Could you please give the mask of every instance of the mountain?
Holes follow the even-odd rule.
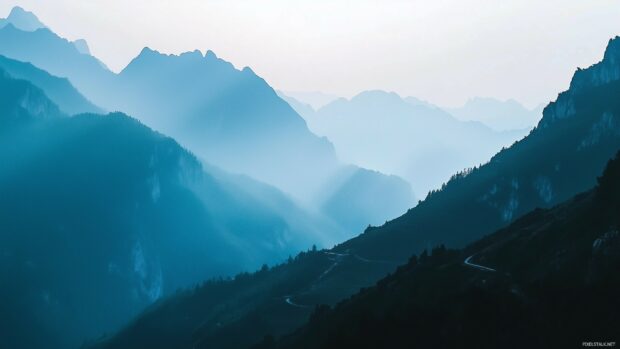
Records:
[[[307,197],[339,166],[329,142],[310,133],[304,122],[275,92],[264,80],[257,76],[248,67],[238,71],[229,63],[216,57],[210,50],[204,56],[198,51],[190,52],[179,55],[166,55],[146,48],[118,76],[115,100],[115,109],[126,110],[157,129],[165,131],[201,157],[216,165],[231,171],[245,174],[278,187],[298,197]]]
[[[68,117],[39,88],[0,69],[0,240],[0,283],[7,286],[0,289],[0,348],[76,348],[83,340],[114,331],[150,304],[205,279],[258,268],[264,263],[273,264],[314,244],[324,246],[333,244],[333,229],[297,206],[285,195],[274,188],[247,178],[229,174],[212,166],[204,166],[172,139],[157,133],[124,114],[81,114]],[[48,91],[54,87],[67,87],[62,84],[45,86]],[[47,75],[41,77],[53,81],[63,81]]]
[[[439,109],[421,101],[413,105],[413,99],[405,100],[396,94],[382,91],[366,91],[349,100],[339,99],[325,106],[314,113],[305,116],[311,130],[331,140],[340,158],[347,162],[386,173],[397,175],[409,181],[417,195],[424,195],[429,191],[440,187],[452,174],[465,168],[476,166],[485,161],[499,150],[525,135],[525,132],[495,132],[479,123],[461,122]]]
[[[16,60],[29,63],[54,75],[60,77],[68,78],[73,85],[94,104],[110,110],[106,104],[105,92],[111,85],[115,75],[106,68],[104,64],[92,56],[80,52],[74,43],[60,37],[47,28],[42,28],[32,32],[21,30],[11,24],[9,24],[0,29],[0,55]]]
[[[35,31],[39,29],[47,28],[32,12],[26,11],[22,8],[18,6],[13,7],[9,15],[6,19],[0,19],[0,29],[10,24],[19,29],[25,31]]]
[[[314,109],[319,109],[324,106],[330,103],[339,98],[338,96],[331,94],[325,93],[318,91],[278,91],[278,94],[287,96],[310,106]]]
[[[276,91],[279,97],[288,103],[299,115],[303,117],[306,121],[313,116],[316,111],[311,105],[300,101],[292,97],[286,95],[280,91]]]
[[[505,225],[536,207],[550,207],[592,187],[598,174],[602,171],[606,163],[620,147],[620,101],[616,97],[620,91],[619,75],[620,37],[610,41],[602,61],[587,69],[577,71],[568,90],[559,94],[558,98],[544,109],[543,117],[537,126],[527,137],[495,155],[487,164],[456,175],[438,191],[433,192],[420,204],[406,214],[379,228],[368,229],[365,233],[343,244],[339,249],[351,249],[364,256],[378,258],[406,258],[413,253],[418,253],[426,246],[442,243],[452,247],[459,247]],[[450,220],[445,220],[446,214],[450,214]]]
[[[326,213],[330,218],[348,231],[351,236],[361,231],[369,225],[378,225],[385,222],[386,217],[397,217],[403,214],[407,208],[414,205],[415,198],[409,184],[404,180],[396,176],[387,176],[375,171],[368,170],[354,166],[349,166],[342,169],[331,178],[322,190],[323,197],[319,199],[321,211]]]
[[[530,110],[526,108],[518,102],[511,99],[502,101],[492,98],[487,98],[477,97],[468,100],[464,105],[458,108],[446,108],[445,110],[460,120],[467,121],[478,121],[497,131],[506,131],[513,130],[532,129],[542,117],[543,105]]]
[[[107,110],[120,110],[132,115],[146,125],[175,139],[200,159],[232,173],[244,174],[281,190],[290,195],[301,204],[313,210],[321,210],[320,200],[333,185],[332,179],[347,167],[337,157],[329,140],[311,133],[305,122],[267,83],[248,68],[239,70],[209,51],[204,55],[198,51],[175,55],[168,55],[146,48],[119,74],[112,73],[95,57],[80,52],[74,43],[59,37],[46,28],[27,33],[10,25],[0,30],[0,53],[12,59],[28,62],[57,76],[67,77],[72,84],[92,102]],[[379,202],[403,202],[397,197],[388,196],[394,189],[387,187],[374,199]],[[359,214],[353,214],[360,218],[355,227],[365,226],[371,223]],[[378,182],[388,184],[392,182],[381,180],[381,174],[375,174]],[[326,217],[334,216],[333,212],[318,212]],[[362,210],[369,211],[373,203],[368,203]],[[405,211],[409,205],[403,205],[398,211]],[[381,221],[395,217],[383,216]],[[350,232],[350,227],[340,227]]]
[[[595,186],[607,163],[620,150],[620,98],[620,37],[610,41],[602,62],[576,73],[569,89],[546,107],[540,124],[523,140],[500,152],[485,165],[456,175],[445,185],[402,216],[379,227],[371,227],[361,235],[329,250],[306,252],[284,264],[249,275],[242,274],[229,281],[214,281],[159,303],[140,315],[119,333],[97,340],[91,347],[112,349],[144,347],[155,348],[249,348],[268,335],[279,337],[293,331],[309,319],[316,305],[323,304],[334,306],[340,301],[374,284],[414,255],[443,244],[450,249],[463,247],[512,223],[514,228],[522,222],[515,220],[538,207],[551,208]],[[477,257],[469,262],[499,270],[499,257],[506,263],[518,263],[523,260],[542,264],[527,268],[533,276],[540,270],[549,275],[564,253],[574,246],[582,251],[590,250],[593,237],[604,238],[617,222],[617,202],[613,214],[589,220],[594,226],[583,225],[576,221],[562,221],[567,229],[554,230],[560,235],[543,234],[551,243],[547,245],[541,240],[541,249],[524,259],[525,250],[518,247],[497,252],[494,260]],[[469,274],[458,274],[455,279],[419,279],[413,286],[422,288],[427,280],[430,287],[420,299],[427,300],[435,294],[440,301],[446,292],[461,290],[458,282]],[[569,287],[538,299],[535,305],[559,299],[557,310],[581,304],[580,298],[561,298]],[[484,251],[481,247],[446,253],[449,268],[460,267],[467,257]],[[393,294],[395,301],[406,297],[407,303],[394,303],[394,307],[410,308],[416,293]],[[480,302],[490,305],[484,311],[500,310],[504,303],[486,302],[486,297],[479,297]],[[602,183],[613,183],[618,173],[609,171]],[[364,329],[369,335],[376,334],[372,317]],[[428,319],[430,334],[437,332],[436,319]],[[571,217],[560,210],[551,210],[548,216]],[[402,331],[412,331],[418,326],[423,329],[427,319]],[[586,320],[596,319],[604,325],[605,317],[597,318],[593,312]],[[591,300],[604,295],[609,300],[609,294],[592,293]],[[581,235],[582,240],[573,240],[571,231]],[[578,271],[570,267],[562,269],[569,274]],[[514,239],[515,243],[527,243],[530,239]],[[357,333],[357,323],[351,323],[352,333]],[[605,188],[601,191],[617,193],[617,189]],[[344,337],[347,332],[341,327],[336,327]],[[510,320],[514,314],[507,313],[503,319]],[[412,313],[400,312],[401,316],[412,317]],[[540,229],[550,222],[544,219]],[[510,266],[511,270],[516,274],[518,268]],[[466,324],[476,327],[477,321]],[[474,266],[470,272],[480,272]],[[339,322],[325,322],[339,326]],[[537,259],[539,253],[546,259]],[[393,299],[381,296],[381,300]],[[323,333],[320,327],[317,336]],[[565,283],[570,286],[581,284]]]
[[[80,54],[90,55],[90,49],[87,42],[83,39],[79,39],[72,42],[74,46]]]
[[[616,342],[619,338],[620,319],[616,315],[620,310],[620,302],[617,295],[620,290],[620,234],[618,230],[620,203],[620,153],[606,168],[595,189],[579,195],[551,209],[537,209],[503,229],[461,250],[447,250],[441,247],[433,249],[431,255],[413,256],[407,264],[398,268],[396,272],[350,298],[339,303],[335,308],[317,307],[307,325],[276,342],[273,337],[267,337],[254,349],[368,348],[457,347],[474,348],[525,348],[572,347],[588,341]]]
[[[59,78],[37,68],[31,64],[16,61],[0,55],[0,68],[15,78],[27,80],[40,89],[65,113],[72,115],[82,113],[103,113],[102,109],[94,105],[80,94],[71,84],[66,78]]]

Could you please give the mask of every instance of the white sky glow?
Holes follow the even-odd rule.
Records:
[[[238,67],[249,66],[277,89],[299,91],[320,91],[348,97],[367,89],[382,89],[396,92],[404,96],[412,95],[445,106],[455,106],[476,95],[503,99],[514,98],[529,107],[551,100],[566,87],[576,67],[585,67],[600,60],[609,38],[620,34],[620,0],[516,0],[512,1],[474,0],[228,0],[0,0],[0,17],[5,17],[13,6],[18,5],[32,12],[61,36],[71,39],[85,38],[92,52],[113,70],[119,71],[145,46],[167,53],[209,49]]]

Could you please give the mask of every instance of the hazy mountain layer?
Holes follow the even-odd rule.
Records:
[[[606,163],[620,147],[620,101],[617,97],[620,93],[620,44],[620,38],[614,38],[608,45],[603,61],[587,69],[576,71],[571,87],[545,108],[543,117],[538,126],[527,137],[495,155],[490,162],[476,169],[455,175],[441,190],[432,193],[419,205],[404,215],[379,228],[370,229],[358,237],[343,244],[339,249],[350,249],[368,257],[404,259],[428,246],[443,243],[449,246],[461,246],[497,229],[536,207],[549,207],[593,186],[597,176],[603,169]]]
[[[194,156],[183,149],[173,140],[152,131],[134,119],[119,113],[105,115],[84,114],[68,117],[38,88],[26,81],[14,79],[0,69],[0,239],[0,282],[5,286],[0,291],[0,348],[74,348],[85,338],[95,338],[106,332],[114,331],[152,302],[177,290],[208,278],[257,268],[264,263],[275,263],[313,244],[328,245],[334,242],[326,233],[337,230],[304,212],[277,190],[249,179],[230,175],[211,166],[205,170]],[[45,81],[66,81],[45,75]],[[45,86],[48,91],[67,84]],[[64,101],[71,106],[78,101]]]
[[[420,204],[399,218],[380,227],[369,229],[362,235],[330,250],[303,254],[286,264],[276,268],[259,272],[250,277],[242,275],[232,281],[213,282],[162,303],[140,316],[120,333],[98,344],[102,348],[133,348],[143,346],[154,348],[178,347],[241,348],[248,347],[261,340],[267,335],[280,336],[303,324],[318,304],[334,305],[363,287],[370,286],[412,255],[441,244],[459,248],[513,222],[520,216],[538,207],[550,207],[594,186],[609,159],[620,149],[620,133],[616,117],[620,114],[620,58],[620,38],[611,40],[602,63],[576,73],[569,90],[559,95],[557,100],[545,108],[544,116],[537,128],[523,140],[496,155],[487,165],[456,176],[440,190],[431,194]],[[573,231],[585,239],[575,244],[582,251],[589,249],[593,238],[602,236],[614,222],[608,218],[592,221],[604,224]],[[505,263],[519,263],[523,249],[515,248],[505,255]],[[468,255],[448,253],[448,262],[458,261],[457,270]],[[444,282],[439,285],[447,292],[459,290],[459,284]],[[434,281],[426,295],[443,294],[437,292]],[[541,250],[542,256],[558,258],[548,250]],[[370,335],[380,332],[371,327],[362,329]],[[568,227],[582,227],[571,221],[562,221]],[[565,309],[565,299],[559,298],[559,309]],[[342,338],[348,338],[346,330],[338,331]],[[401,333],[408,333],[416,327],[406,327]],[[575,241],[568,239],[564,242],[571,247]],[[415,289],[423,289],[424,285],[416,282]],[[357,322],[351,324],[353,331],[358,331]],[[535,264],[528,271],[534,273],[538,271]],[[491,302],[491,310],[502,304]],[[605,178],[617,178],[614,171]],[[566,273],[573,274],[572,268],[565,268]],[[536,300],[544,304],[545,297]],[[539,259],[525,259],[535,263]],[[566,283],[581,287],[579,283]]]
[[[501,101],[493,98],[486,98],[479,97],[468,100],[463,106],[457,108],[446,108],[445,110],[460,120],[467,121],[478,121],[498,131],[517,130],[529,130],[536,126],[542,117],[543,106],[538,107],[531,110],[526,108],[518,102],[514,100]]]
[[[332,310],[327,307],[316,308],[308,324],[277,342],[270,336],[254,349],[295,348],[409,348],[415,347],[538,348],[579,346],[584,341],[617,341],[618,337],[620,302],[617,295],[620,290],[620,235],[618,231],[620,204],[620,156],[607,166],[596,189],[580,195],[552,209],[533,211],[509,226],[461,250],[433,249],[429,257],[425,252],[373,286],[340,303]]]
[[[65,113],[71,115],[81,113],[101,113],[103,110],[95,106],[78,92],[67,79],[60,78],[53,76],[46,72],[37,68],[29,63],[24,63],[0,56],[0,68],[15,78],[27,80],[39,88]]]
[[[7,18],[0,19],[0,29],[10,24],[19,29],[25,31],[34,31],[38,29],[48,28],[31,12],[26,11],[22,8],[17,6],[12,9]]]
[[[344,169],[328,140],[316,136],[309,131],[304,121],[267,83],[248,68],[237,70],[229,63],[218,58],[210,51],[203,55],[197,51],[176,55],[166,55],[146,48],[119,74],[112,73],[95,58],[85,53],[86,48],[61,38],[47,29],[26,32],[9,25],[0,30],[0,53],[14,59],[31,63],[55,75],[66,77],[94,103],[108,110],[121,110],[137,118],[147,125],[174,138],[200,158],[230,172],[245,174],[282,190],[312,209],[320,210],[325,191],[333,186],[332,178]],[[374,202],[358,202],[356,207],[368,213],[376,202],[391,203],[404,201],[388,194],[395,193],[399,186],[388,186],[394,182],[381,179],[382,175],[376,174],[377,183],[389,185],[375,194]],[[361,211],[351,214],[361,219],[352,225],[357,228],[373,222],[362,217]],[[393,217],[389,209],[375,213],[382,221]],[[397,211],[401,212],[409,208],[410,203],[401,205]],[[326,216],[334,216],[334,212],[318,212]],[[353,234],[349,225],[344,230]]]
[[[381,91],[366,91],[349,100],[339,99],[314,112],[305,109],[297,103],[293,103],[306,119],[311,129],[318,134],[325,136],[333,142],[337,153],[342,160],[364,167],[400,176],[408,180],[417,195],[425,195],[430,190],[439,188],[453,174],[466,168],[476,166],[486,161],[501,148],[509,145],[526,134],[526,131],[512,132],[496,132],[479,123],[458,121],[447,113],[426,103],[410,98],[406,100],[393,93]]]

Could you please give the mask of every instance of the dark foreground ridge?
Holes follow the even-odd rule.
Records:
[[[334,309],[323,305],[315,309],[308,324],[295,332],[276,341],[273,336],[268,336],[253,349],[334,348],[423,348],[430,347],[453,348],[562,348],[579,347],[587,341],[614,342],[620,340],[620,300],[617,296],[620,290],[620,235],[617,227],[620,222],[620,154],[608,166],[597,187],[551,209],[537,209],[507,227],[460,250],[448,250],[442,246],[413,258],[393,274],[337,305]]]

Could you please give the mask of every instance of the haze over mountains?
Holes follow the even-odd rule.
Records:
[[[231,172],[243,174],[279,188],[309,208],[329,217],[335,214],[321,211],[332,207],[325,202],[342,199],[328,196],[329,191],[338,194],[343,192],[334,189],[334,183],[345,185],[342,174],[346,166],[338,160],[330,142],[311,133],[303,120],[287,103],[280,99],[272,88],[249,68],[238,70],[209,50],[204,56],[198,51],[188,52],[178,56],[165,55],[146,47],[119,75],[111,72],[96,58],[79,51],[75,44],[59,37],[48,29],[40,29],[33,32],[20,30],[10,25],[0,30],[0,54],[18,60],[29,62],[58,76],[66,77],[95,104],[107,110],[122,110],[137,118],[147,125],[176,139],[201,159]],[[361,219],[340,219],[350,223],[339,228],[350,236],[370,223],[378,224],[405,211],[415,201],[409,188],[403,195],[401,183],[391,176],[383,180],[381,173],[373,172],[368,178],[384,186],[374,194],[372,202],[358,202],[358,207],[367,212],[371,206],[377,218],[369,221],[357,212],[351,212],[351,216]],[[386,204],[373,207],[378,201]]]
[[[428,191],[438,188],[455,173],[465,168],[476,166],[486,161],[501,148],[509,145],[527,134],[528,130],[519,130],[500,132],[494,131],[480,123],[459,121],[439,108],[411,97],[404,99],[396,94],[382,91],[365,91],[349,100],[341,98],[315,111],[306,109],[296,101],[290,102],[306,120],[311,130],[320,135],[325,136],[333,142],[337,153],[345,161],[365,167],[400,176],[408,180],[417,194],[423,197]]]
[[[540,105],[533,109],[528,109],[515,100],[510,100],[502,101],[492,98],[477,97],[468,100],[464,105],[458,108],[446,108],[446,110],[460,120],[467,121],[478,121],[498,131],[516,130],[525,129],[529,130],[535,126],[541,118],[544,104]]]
[[[618,289],[617,280],[591,279],[589,275],[611,275],[617,267],[617,205],[610,184],[617,180],[617,159],[602,178],[604,198],[594,205],[582,196],[563,208],[534,213],[508,230],[461,252],[444,252],[446,248],[437,249],[433,259],[426,261],[432,246],[463,247],[507,225],[537,207],[551,207],[595,186],[607,163],[620,148],[620,98],[620,37],[610,40],[602,62],[575,73],[570,88],[545,108],[543,119],[527,137],[499,153],[483,166],[454,176],[441,190],[431,193],[423,202],[400,217],[379,227],[369,228],[361,235],[330,250],[303,253],[286,264],[251,275],[241,275],[230,281],[208,283],[198,289],[163,302],[138,318],[118,334],[93,346],[102,348],[169,347],[248,348],[261,341],[259,348],[288,347],[289,341],[276,342],[274,338],[284,335],[309,319],[310,323],[292,337],[292,347],[338,347],[359,344],[363,347],[412,342],[402,337],[409,334],[425,343],[428,334],[436,334],[438,322],[448,316],[448,329],[468,342],[478,339],[476,331],[458,332],[467,322],[475,320],[481,309],[491,312],[483,324],[490,331],[514,314],[525,316],[517,324],[530,334],[560,335],[563,328],[538,327],[537,315],[549,316],[549,321],[564,316],[556,310],[576,304],[585,296],[589,305],[610,306],[596,315],[614,314],[618,307],[616,293],[605,291],[607,286]],[[500,279],[491,279],[480,297],[470,298],[487,279],[479,277],[479,268],[459,266],[468,256],[485,250],[489,245],[489,256],[472,263],[497,262],[490,265],[524,277],[516,290]],[[370,291],[363,291],[351,301],[330,312],[320,308],[309,318],[316,304],[332,305],[373,284],[394,269],[394,265],[405,262],[418,253],[425,264],[418,271],[415,257],[406,267],[399,268],[396,276],[387,278]],[[618,323],[616,318],[603,317],[599,327],[589,325],[580,315],[580,307],[566,325],[578,331],[609,336]],[[559,308],[540,314],[535,305],[547,305],[546,300],[555,300]],[[498,338],[491,335],[491,345],[497,344],[496,339],[510,338],[523,331],[502,327],[511,336]],[[611,249],[609,257],[594,254],[603,244]],[[219,310],[222,305],[239,311],[234,318]],[[430,317],[418,318],[400,308],[422,311]],[[574,287],[575,293],[558,298],[556,292],[563,294],[564,287]],[[525,294],[516,305],[510,293]],[[161,335],[153,333],[152,328],[165,329]],[[570,217],[566,212],[575,213],[575,220]],[[513,337],[518,344],[524,338]],[[427,322],[433,326],[423,331]],[[498,315],[493,309],[504,309]],[[245,333],[242,338],[232,333]],[[535,303],[521,303],[530,299]]]
[[[37,29],[41,29],[48,28],[32,13],[24,10],[23,8],[17,6],[12,9],[7,18],[0,19],[0,29],[10,24],[21,30],[28,31],[36,31]]]
[[[206,168],[173,140],[156,133],[127,116],[119,113],[106,115],[84,114],[69,117],[47,98],[42,90],[26,81],[13,79],[6,70],[1,70],[0,89],[0,198],[3,284],[12,286],[4,291],[0,306],[10,317],[0,331],[0,343],[8,347],[27,347],[30,339],[49,347],[73,347],[84,339],[115,329],[152,302],[177,290],[208,278],[258,268],[265,263],[275,263],[313,244],[329,246],[336,239],[326,233],[338,231],[328,223],[311,216],[275,189],[241,176],[233,176],[213,167]],[[35,322],[41,335],[27,339]]]
[[[316,110],[330,103],[339,98],[338,96],[331,94],[321,92],[317,91],[310,92],[298,91],[278,91],[278,94],[282,96],[287,96],[292,98],[300,102],[300,103],[309,105],[312,108]]]
[[[551,209],[537,209],[505,228],[460,250],[447,250],[440,246],[398,268],[396,272],[339,304],[333,310],[326,307],[317,307],[306,325],[278,341],[268,336],[254,349],[283,348],[375,348],[379,347],[406,348],[420,346],[439,347],[497,348],[570,347],[586,338],[618,339],[618,320],[616,315],[620,307],[616,294],[620,289],[620,279],[616,269],[620,261],[620,236],[618,229],[620,159],[619,155],[607,166],[595,188]]]
[[[582,344],[578,334],[613,339],[617,327],[620,251],[618,238],[620,118],[620,36],[610,40],[601,62],[575,72],[568,89],[547,105],[534,128],[511,130],[512,125],[537,121],[536,113],[512,103],[475,98],[460,110],[462,120],[428,102],[383,91],[366,91],[350,99],[336,99],[317,109],[278,92],[248,67],[239,70],[210,51],[167,55],[147,47],[117,75],[89,53],[86,41],[71,42],[56,35],[29,12],[17,7],[0,25],[0,284],[0,348],[181,348],[238,349],[390,347],[473,345],[484,337],[488,346],[540,346]],[[572,333],[560,341],[537,340],[539,335],[560,336],[568,327]],[[429,336],[447,336],[446,342],[433,342]],[[415,206],[412,186],[422,198]]]

